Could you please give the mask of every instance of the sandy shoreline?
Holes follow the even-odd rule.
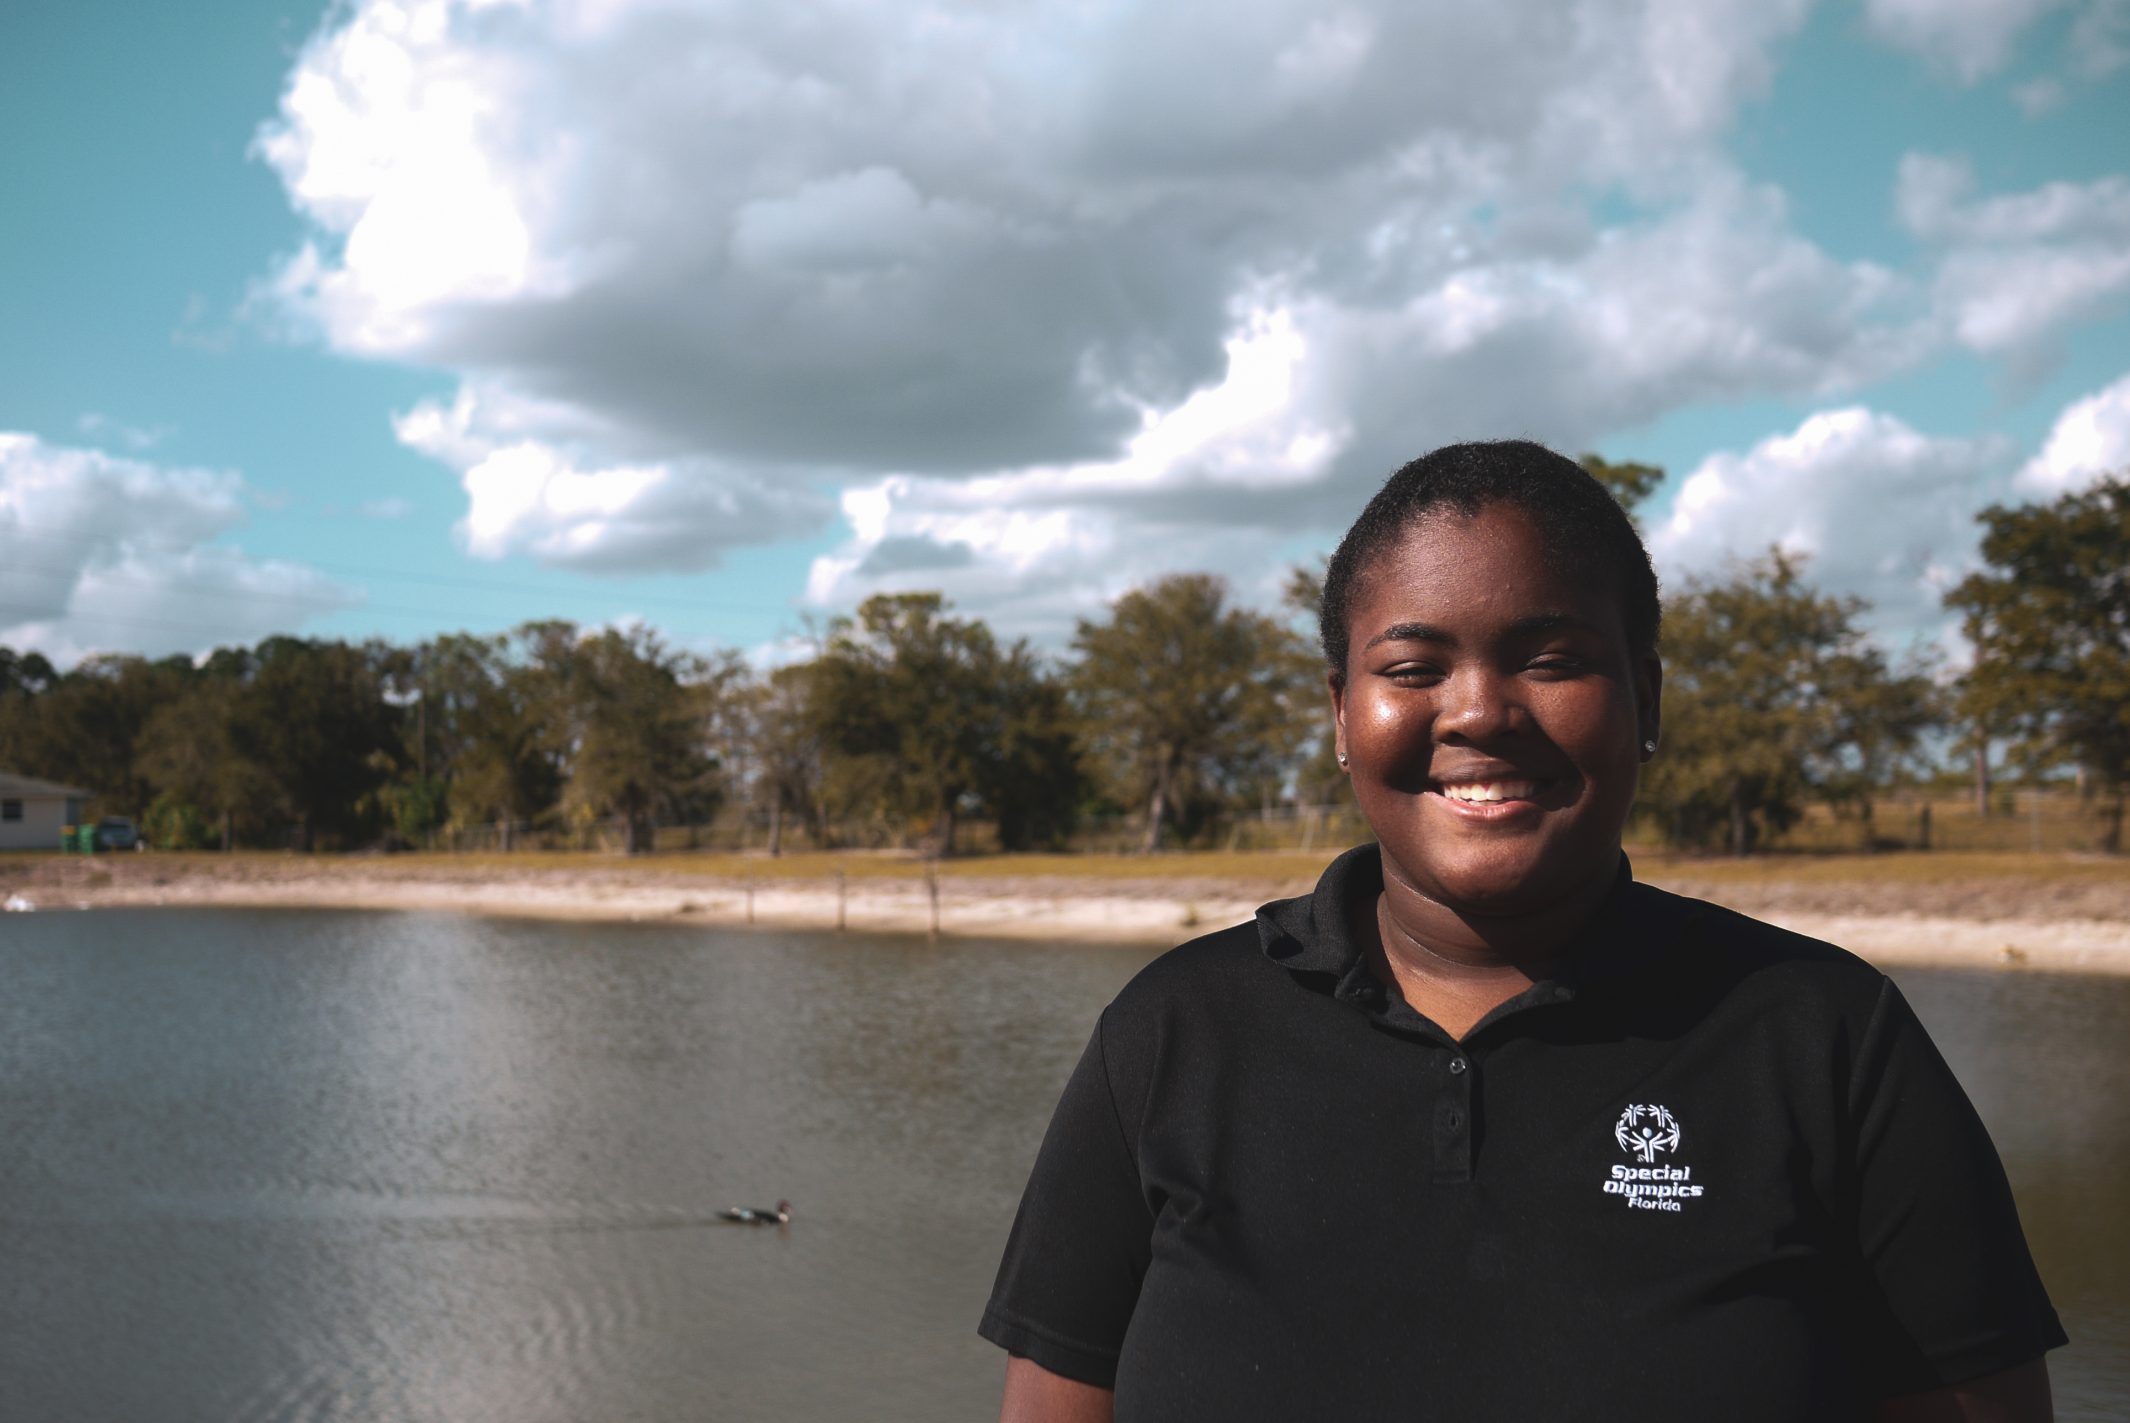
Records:
[[[460,875],[343,872],[242,877],[114,874],[100,881],[80,872],[44,876],[15,890],[40,910],[152,907],[323,908],[441,912],[573,920],[692,922],[708,926],[838,928],[861,932],[930,933],[935,923],[932,897],[923,878],[852,878],[840,890],[832,880],[766,880],[754,883],[730,878],[534,870]],[[1097,943],[1175,943],[1209,929],[1249,918],[1262,901],[1301,889],[1277,886],[1262,895],[1234,885],[1207,885],[1173,894],[1171,885],[1006,878],[974,882],[945,877],[940,882],[936,924],[941,934]]]
[[[752,878],[619,868],[524,866],[454,868],[449,862],[212,860],[113,857],[91,862],[44,859],[0,867],[0,902],[16,895],[39,911],[125,907],[336,908],[780,928],[844,928],[860,932],[928,933],[935,910],[925,879],[915,873],[823,878]],[[1674,884],[1886,964],[2130,974],[2130,917],[2091,917],[2088,904],[2071,903],[2065,916],[2018,912],[2020,903],[1953,915],[1874,909],[1869,894],[1830,897],[1823,888]],[[938,879],[937,927],[943,935],[1071,943],[1174,944],[1201,932],[1247,919],[1267,899],[1306,891],[1308,878],[1241,882],[1175,875],[1123,878],[1016,875],[961,876],[950,873]]]

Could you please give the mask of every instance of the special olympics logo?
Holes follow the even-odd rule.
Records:
[[[1627,1106],[1616,1124],[1615,1137],[1621,1148],[1633,1153],[1643,1164],[1654,1163],[1659,1152],[1674,1152],[1680,1144],[1681,1135],[1678,1123],[1664,1106],[1651,1104]]]

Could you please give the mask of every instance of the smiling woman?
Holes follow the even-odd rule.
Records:
[[[1374,552],[1354,587],[1343,602],[1350,625],[1366,634],[1331,685],[1339,741],[1360,807],[1399,871],[1397,890],[1414,892],[1410,913],[1435,916],[1438,907],[1498,905],[1522,914],[1550,904],[1582,917],[1609,886],[1644,744],[1656,737],[1660,667],[1648,642],[1630,636],[1617,600],[1594,594],[1587,575],[1562,558],[1535,519],[1512,504],[1498,502],[1470,511],[1423,514],[1396,542]],[[1470,937],[1460,926],[1442,922],[1429,937]]]
[[[1340,758],[1378,843],[1341,855],[1309,897],[1266,905],[1256,921],[1182,945],[1147,968],[1105,1011],[1052,1119],[981,1328],[1008,1352],[1005,1420],[1394,1418],[2047,1419],[2045,1354],[2064,1337],[2033,1269],[1996,1153],[1956,1082],[1891,982],[1842,950],[1634,882],[1619,843],[1642,763],[1657,752],[1662,687],[1655,578],[1631,523],[1589,475],[1540,446],[1511,442],[1441,449],[1396,473],[1347,534],[1327,573],[1322,632]]]

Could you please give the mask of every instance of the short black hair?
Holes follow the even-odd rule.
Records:
[[[1614,587],[1631,651],[1638,655],[1655,650],[1661,617],[1657,577],[1634,523],[1607,488],[1575,462],[1531,440],[1505,440],[1447,445],[1406,464],[1388,479],[1346,533],[1330,561],[1324,579],[1319,622],[1321,647],[1332,674],[1344,676],[1348,651],[1348,619],[1357,584],[1373,561],[1426,515],[1447,508],[1469,518],[1494,503],[1512,505],[1531,519],[1552,556],[1599,585]]]

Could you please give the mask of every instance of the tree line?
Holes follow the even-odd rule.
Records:
[[[0,768],[84,787],[164,848],[419,846],[454,828],[494,825],[505,850],[519,827],[619,826],[630,851],[650,849],[654,827],[743,814],[775,853],[800,836],[812,845],[905,845],[951,854],[960,824],[981,817],[1007,851],[1062,845],[1089,820],[1132,819],[1141,849],[1209,842],[1239,816],[1341,800],[1313,631],[1320,574],[1296,568],[1277,615],[1237,605],[1217,577],[1180,573],[1129,592],[1078,627],[1064,656],[1047,656],[955,611],[938,593],[881,594],[823,628],[808,658],[769,671],[675,647],[653,629],[534,621],[502,635],[447,634],[411,646],[283,637],[194,657],[95,656],[62,673],[37,653],[0,649]],[[1946,595],[1976,653],[1971,669],[1949,680],[1925,661],[1893,659],[1863,632],[1866,604],[1813,589],[1803,560],[1777,551],[1680,589],[1665,601],[1665,749],[1648,769],[1637,813],[1672,844],[1750,854],[1820,803],[1865,823],[1890,788],[1944,771],[1947,757],[1972,757],[1984,810],[1992,744],[2027,778],[2072,772],[2107,801],[2106,845],[2117,849],[2130,766],[2130,480],[2115,479],[2045,505],[1994,507],[1983,512],[1982,567]],[[1629,510],[1658,483],[1660,470],[1585,458]]]

